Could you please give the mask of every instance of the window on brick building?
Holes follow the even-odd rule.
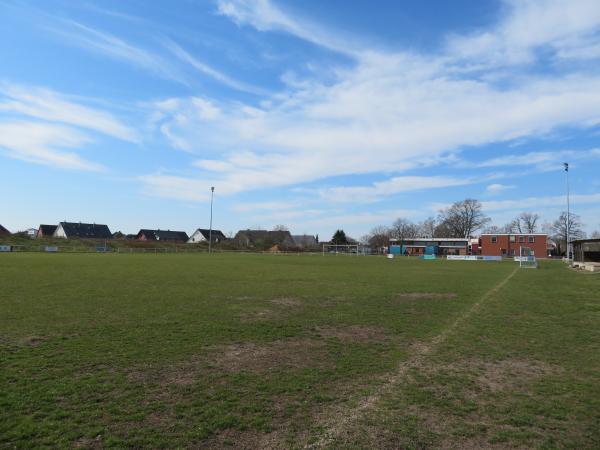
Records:
[[[491,242],[493,243],[497,243],[497,236],[491,236]]]
[[[528,238],[528,242],[530,243],[534,243],[535,241],[535,237],[533,236],[529,236]]]

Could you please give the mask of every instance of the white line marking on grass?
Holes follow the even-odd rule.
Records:
[[[312,449],[324,448],[332,444],[336,438],[349,431],[354,424],[385,395],[389,393],[404,377],[409,369],[419,366],[426,356],[430,354],[439,346],[462,324],[467,320],[491,297],[503,288],[519,269],[516,268],[503,280],[482,295],[483,296],[449,326],[436,336],[427,344],[420,346],[412,357],[399,363],[395,371],[389,375],[385,381],[377,391],[364,399],[357,405],[343,414],[339,414],[326,425],[324,434],[318,441],[307,446]]]

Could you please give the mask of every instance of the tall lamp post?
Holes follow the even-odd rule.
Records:
[[[212,253],[212,230],[213,210],[213,206],[214,186],[212,186],[211,189],[211,198],[210,213],[210,217],[209,238],[209,253]]]
[[[566,237],[567,243],[566,241],[567,253],[567,260],[570,261],[571,259],[570,236],[570,209],[569,186],[569,165],[565,161],[564,165],[564,169],[566,173],[566,191],[567,207],[566,230]]]

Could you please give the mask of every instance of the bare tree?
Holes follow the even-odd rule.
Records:
[[[590,237],[593,239],[600,239],[600,231],[598,230],[596,230],[592,232]]]
[[[563,211],[557,220],[553,223],[552,228],[554,235],[553,237],[558,247],[558,250],[560,254],[566,250],[567,236],[567,212]],[[580,239],[585,237],[585,233],[582,228],[583,225],[579,216],[574,213],[569,214],[568,227],[569,232],[568,234],[571,241],[575,239]]]
[[[432,238],[436,236],[435,234],[436,228],[436,223],[435,218],[430,217],[418,224],[418,231],[419,237]]]
[[[407,239],[416,237],[418,233],[416,225],[406,219],[400,218],[393,223],[391,230],[391,236],[399,241],[402,248],[404,245],[404,241]]]
[[[467,199],[455,203],[450,207],[440,211],[439,217],[439,221],[445,223],[447,228],[455,237],[468,238],[476,231],[484,227],[491,220],[483,213],[481,204],[478,200],[472,199]]]
[[[483,229],[483,232],[487,234],[501,234],[504,232],[502,227],[496,226],[497,225],[492,225]]]
[[[280,224],[273,227],[273,231],[289,231],[288,227],[282,224]]]
[[[516,217],[512,223],[513,226],[511,232],[517,233],[533,233],[537,232],[538,227],[538,223],[540,216],[536,213],[526,212],[522,212]]]
[[[379,249],[383,247],[387,247],[389,244],[389,240],[391,235],[391,231],[388,227],[382,226],[377,226],[372,229],[366,236],[362,238],[364,244],[368,244],[371,248],[375,248]]]

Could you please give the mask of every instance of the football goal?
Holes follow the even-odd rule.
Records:
[[[536,260],[534,251],[530,248],[521,246],[519,253],[519,266],[522,268],[537,268],[538,266],[537,260]]]
[[[355,255],[359,255],[359,244],[330,244],[326,243],[322,245],[322,251],[323,255],[332,254],[340,254]]]

